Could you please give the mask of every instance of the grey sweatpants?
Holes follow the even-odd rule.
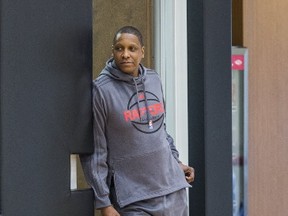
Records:
[[[175,192],[164,196],[154,198],[136,202],[122,208],[121,209],[118,205],[114,206],[121,216],[188,216],[188,206],[186,189],[182,189],[180,190]]]

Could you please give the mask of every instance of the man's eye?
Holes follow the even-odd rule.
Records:
[[[130,51],[134,52],[138,49],[136,47],[132,47],[131,46]]]
[[[120,47],[115,47],[114,50],[118,51],[122,51],[122,48]]]

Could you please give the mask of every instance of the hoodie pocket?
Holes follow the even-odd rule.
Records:
[[[173,157],[169,148],[162,148],[162,149],[152,152],[134,157],[118,160],[114,161],[114,169],[115,167],[114,179],[115,189],[119,205],[122,206],[138,200],[142,200],[147,198],[159,196],[164,194],[171,190],[172,191],[181,187],[185,187],[186,183],[184,175],[174,157]]]

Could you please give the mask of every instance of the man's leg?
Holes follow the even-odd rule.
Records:
[[[188,216],[188,207],[187,194],[186,189],[182,189],[180,190],[167,195],[150,199],[139,201],[131,204],[122,208],[116,205],[115,207],[120,214],[122,216]]]

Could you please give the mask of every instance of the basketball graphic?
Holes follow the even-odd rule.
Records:
[[[164,106],[157,96],[152,93],[147,91],[144,93],[143,91],[139,91],[139,92],[132,95],[128,103],[127,107],[127,111],[124,112],[124,117],[126,121],[130,121],[133,126],[138,130],[144,133],[153,133],[159,130],[163,124],[164,120],[164,112],[165,114]],[[146,101],[145,99],[146,96]],[[146,103],[147,100],[147,105]]]

